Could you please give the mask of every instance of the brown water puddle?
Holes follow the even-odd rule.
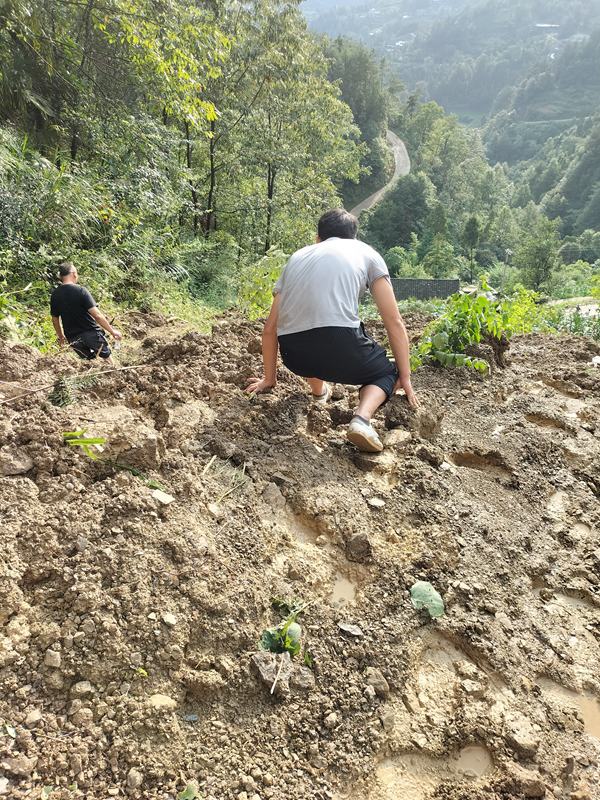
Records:
[[[452,756],[447,758],[435,758],[423,754],[415,753],[387,759],[381,763],[377,770],[377,780],[383,791],[382,800],[428,800],[439,784],[446,780],[476,780],[493,772],[494,766],[490,752],[482,745],[471,745],[463,748]]]
[[[577,708],[584,722],[584,731],[591,736],[600,740],[600,700],[595,696],[585,692],[579,693],[573,690],[567,688],[547,678],[540,678],[537,682],[545,693],[549,696],[560,701],[562,705],[566,705]]]
[[[354,582],[340,572],[336,572],[334,582],[330,597],[331,603],[336,606],[341,607],[351,604],[355,601],[357,588]]]

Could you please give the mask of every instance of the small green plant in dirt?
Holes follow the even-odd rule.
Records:
[[[302,627],[297,621],[298,617],[308,608],[309,603],[298,601],[287,602],[275,597],[271,602],[273,608],[280,613],[285,614],[285,618],[279,625],[265,630],[260,638],[260,648],[275,653],[282,653],[287,652],[293,657],[299,654],[302,648]]]
[[[60,407],[65,407],[74,403],[77,399],[80,389],[93,388],[98,382],[98,378],[94,375],[80,375],[69,376],[63,375],[57,379],[48,398],[53,405]]]
[[[415,369],[423,363],[436,363],[446,367],[466,367],[486,374],[491,366],[486,359],[468,354],[468,350],[482,343],[491,343],[495,352],[501,353],[514,333],[524,333],[533,329],[537,295],[520,287],[511,298],[495,299],[486,281],[482,277],[479,291],[467,294],[454,294],[448,301],[442,314],[425,328],[423,335],[411,356],[412,365]],[[500,355],[497,360],[502,364]]]
[[[66,444],[71,447],[79,447],[91,460],[99,460],[98,452],[102,452],[107,440],[103,437],[86,437],[86,430],[80,430],[78,431],[69,431],[63,433],[63,438]]]
[[[194,784],[190,783],[182,791],[177,794],[177,800],[200,800],[200,795],[198,789]]]
[[[239,304],[243,313],[253,320],[266,316],[269,312],[273,298],[273,288],[281,273],[287,257],[282,251],[272,247],[260,260],[243,269],[240,280],[239,295]]]

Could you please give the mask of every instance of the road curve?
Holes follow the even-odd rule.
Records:
[[[399,178],[410,173],[411,165],[409,156],[403,141],[392,131],[388,130],[386,135],[387,141],[393,152],[395,160],[395,168],[393,176],[385,186],[368,197],[352,209],[350,213],[357,217],[365,210],[370,209],[380,201],[395,184]]]

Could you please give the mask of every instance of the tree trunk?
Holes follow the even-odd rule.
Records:
[[[192,214],[193,220],[193,227],[194,237],[197,237],[199,222],[199,208],[198,195],[191,176],[188,178],[191,194],[193,210]],[[192,169],[192,145],[190,135],[190,127],[188,122],[185,123],[186,143],[186,164],[189,171]]]
[[[267,170],[267,212],[266,223],[265,246],[265,254],[271,248],[271,235],[273,212],[273,201],[275,186],[276,172],[276,168],[269,162]]]
[[[209,140],[209,156],[210,170],[209,189],[207,201],[207,213],[205,235],[207,239],[211,232],[217,228],[216,212],[214,206],[216,187],[216,179],[215,156],[216,146],[215,131],[216,125],[213,119],[210,124],[211,136]]]

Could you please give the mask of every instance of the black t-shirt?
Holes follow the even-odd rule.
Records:
[[[96,304],[90,292],[85,288],[75,284],[69,283],[60,285],[53,290],[50,301],[51,313],[52,317],[60,317],[64,333],[68,340],[86,331],[100,331],[99,327],[89,312]]]

